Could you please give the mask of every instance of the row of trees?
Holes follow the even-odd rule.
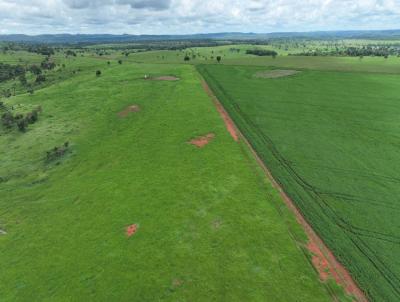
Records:
[[[340,49],[338,48],[331,50],[310,50],[303,52],[288,55],[307,56],[345,56],[354,57],[375,56],[388,58],[391,54],[392,55],[400,56],[400,49],[396,48],[386,47],[380,47],[365,46],[361,47],[349,47]]]
[[[246,50],[246,54],[249,54],[259,56],[270,56],[275,57],[279,54],[277,52],[273,50],[257,49],[248,49],[250,50]]]

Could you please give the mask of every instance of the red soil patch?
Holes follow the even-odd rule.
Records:
[[[129,226],[126,229],[126,235],[129,237],[133,236],[137,231],[138,227],[138,225],[137,224],[133,224]]]
[[[204,136],[198,137],[194,139],[192,139],[189,143],[198,147],[201,148],[208,144],[213,138],[214,140],[215,135],[212,133],[210,133]]]
[[[173,76],[159,76],[161,77],[150,78],[152,77],[146,78],[144,79],[159,81],[176,81],[181,80],[177,77]]]
[[[336,281],[338,285],[342,286],[345,290],[347,294],[352,296],[359,302],[366,302],[368,301],[365,295],[358,286],[344,266],[340,263],[318,235],[314,231],[297,208],[293,202],[283,190],[283,188],[277,183],[264,163],[241,132],[236,128],[233,122],[228,115],[205,81],[203,79],[203,86],[209,96],[212,97],[215,104],[219,112],[221,113],[220,108],[222,108],[224,114],[229,120],[235,132],[235,140],[238,140],[238,136],[244,141],[263,170],[273,185],[279,192],[286,205],[294,214],[298,222],[304,229],[309,241],[307,248],[313,255],[312,260],[313,265],[320,274],[320,278],[324,281],[331,277]]]
[[[140,107],[136,105],[133,105],[129,106],[122,111],[117,114],[121,117],[125,117],[129,115],[131,113],[138,112],[140,111]]]
[[[220,115],[224,121],[227,129],[230,134],[235,141],[238,141],[239,138],[238,131],[235,125],[229,116],[214,94],[209,87],[207,83],[203,80],[202,79],[202,84],[203,88],[209,96],[213,101]]]

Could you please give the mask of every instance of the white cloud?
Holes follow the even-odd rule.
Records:
[[[305,0],[301,1],[293,0],[196,0],[0,0],[0,33],[26,33],[30,34],[67,32],[72,33],[107,33],[156,34],[173,34],[203,32],[234,31],[251,31],[255,32],[352,29],[379,29],[400,28],[400,0]]]

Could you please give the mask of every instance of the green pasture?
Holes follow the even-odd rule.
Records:
[[[321,283],[303,248],[306,239],[302,231],[258,166],[245,145],[234,141],[227,131],[213,104],[202,88],[199,75],[193,66],[178,64],[138,64],[125,61],[121,65],[114,61],[107,65],[107,58],[76,57],[71,59],[57,53],[57,64],[66,64],[47,74],[50,80],[31,95],[21,91],[9,99],[2,99],[7,107],[23,113],[39,105],[44,109],[35,125],[29,125],[26,133],[0,128],[0,229],[6,233],[0,235],[0,301],[306,301],[331,301],[331,295],[345,299],[336,289]],[[69,150],[64,157],[52,162],[46,162],[46,152],[69,141]],[[214,132],[216,138],[202,149],[188,144],[189,139]],[[143,80],[144,73],[152,76],[175,75],[182,80],[173,82]],[[139,106],[141,110],[122,118],[117,114],[131,104]],[[126,227],[136,223],[139,229],[134,236],[127,238]],[[95,76],[96,69],[103,71],[100,77]],[[2,83],[0,89],[11,83]]]

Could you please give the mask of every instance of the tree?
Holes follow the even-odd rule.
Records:
[[[46,77],[44,75],[40,74],[36,77],[36,78],[35,82],[39,84],[46,81]]]
[[[25,132],[28,125],[28,123],[27,119],[22,119],[18,121],[17,124],[18,129],[22,132]]]
[[[36,65],[32,65],[29,69],[31,73],[32,72],[34,75],[38,75],[42,73],[42,72],[41,68]]]
[[[216,58],[219,64],[220,60],[221,62],[222,57],[221,56],[217,56]]]
[[[118,60],[118,64],[122,64],[122,60]]]
[[[98,78],[101,74],[101,71],[99,70],[96,71],[96,75]]]
[[[27,80],[25,74],[21,74],[19,77],[19,80],[22,86],[25,86],[27,84]]]
[[[184,60],[185,61],[190,61],[190,57],[187,55],[185,55]]]

